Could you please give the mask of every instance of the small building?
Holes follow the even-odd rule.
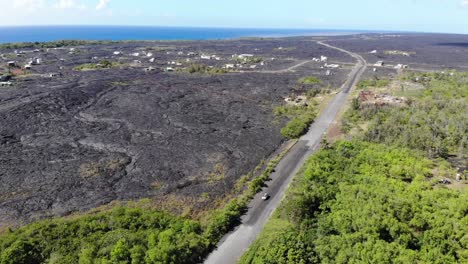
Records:
[[[207,60],[211,60],[212,56],[208,55],[201,55],[201,57],[199,58]]]
[[[373,65],[379,67],[383,67],[385,65],[384,61],[378,61]]]
[[[34,65],[40,65],[41,63],[41,59],[37,58],[33,58],[29,63],[29,64]]]
[[[340,67],[340,65],[336,64],[329,64],[325,63],[325,68],[336,69]]]
[[[228,69],[232,69],[236,67],[235,66],[234,64],[225,64],[224,68]]]
[[[257,65],[250,65],[250,69],[256,69]]]
[[[155,58],[151,58],[149,61],[150,63],[154,63],[155,62]]]
[[[113,54],[116,55],[120,55],[123,53],[120,51],[114,51]]]
[[[322,55],[320,58],[320,61],[323,62],[327,62],[328,61],[328,57]]]
[[[4,82],[0,82],[0,86],[3,86],[1,87],[6,86],[12,86],[12,82],[8,81]]]
[[[148,57],[152,57],[153,55],[153,53],[149,52],[145,55]]]
[[[238,55],[238,58],[244,59],[245,58],[250,58],[254,56],[253,54],[240,54],[242,55]]]
[[[326,76],[330,76],[331,74],[331,70],[327,70],[326,72]]]
[[[170,67],[166,67],[165,71],[168,72],[173,72],[174,70],[174,68]]]
[[[181,51],[180,51],[176,54],[179,55],[183,55],[185,54]]]
[[[135,57],[141,56],[140,55],[140,53],[137,52],[130,54]]]
[[[31,69],[31,64],[28,64],[24,65],[23,69],[27,70]]]
[[[377,54],[377,50],[371,50],[373,51],[369,52],[371,54]]]
[[[9,67],[13,67],[16,66],[16,61],[8,61],[7,64]]]

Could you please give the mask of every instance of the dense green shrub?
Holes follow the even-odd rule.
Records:
[[[186,70],[187,72],[191,74],[195,73],[206,74],[223,74],[228,72],[227,70],[219,68],[213,67],[211,68],[204,64],[202,64],[192,63]]]
[[[433,163],[408,149],[361,142],[340,142],[317,153],[307,161],[302,177],[297,180],[289,191],[285,200],[265,229],[265,231],[242,259],[241,263],[465,263],[468,259],[468,251],[465,237],[468,231],[468,193],[439,188],[434,189],[427,179],[431,172]],[[301,259],[288,258],[299,255]]]
[[[281,129],[281,133],[284,137],[292,139],[298,138],[307,132],[310,125],[314,120],[316,116],[316,110],[314,106],[310,105],[286,105],[282,106],[275,107],[274,112],[275,116],[280,117],[287,117],[292,119]]]
[[[204,257],[215,241],[208,240],[201,225],[194,221],[172,216],[166,213],[134,208],[116,208],[111,211],[78,217],[74,219],[64,219],[46,220],[31,224],[6,234],[0,237],[0,263],[42,263],[46,262],[61,263],[141,263],[142,259],[146,259],[146,263],[197,263]]]

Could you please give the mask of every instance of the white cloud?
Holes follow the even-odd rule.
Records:
[[[460,5],[464,7],[468,7],[468,0],[462,0],[460,3]]]
[[[99,2],[97,6],[96,5],[96,10],[102,10],[106,8],[107,8],[108,4],[109,4],[110,0],[99,0]]]
[[[44,6],[44,0],[13,0],[13,8],[18,9],[24,9],[29,10],[38,8]]]
[[[84,9],[86,8],[84,4],[78,3],[74,0],[59,0],[54,6],[55,8],[62,9]]]

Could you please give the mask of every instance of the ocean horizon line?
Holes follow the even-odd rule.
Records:
[[[286,37],[343,35],[365,33],[381,33],[376,31],[348,29],[326,29],[272,28],[238,28],[224,27],[158,26],[108,25],[37,25],[29,26],[20,25],[16,26],[0,26],[0,43],[35,42],[44,42],[62,40],[101,40],[114,41],[133,40],[137,41],[166,40],[215,40],[245,38],[258,37],[269,37],[273,38]]]

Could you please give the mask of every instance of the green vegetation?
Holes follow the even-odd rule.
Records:
[[[315,118],[317,114],[316,109],[313,105],[285,105],[283,106],[279,106],[274,109],[274,113],[276,117],[284,117],[293,118],[281,129],[281,133],[284,137],[292,139],[298,138],[302,135],[307,132],[308,128]]]
[[[34,48],[54,48],[71,46],[94,45],[99,45],[117,43],[114,41],[97,41],[75,40],[57,40],[59,41],[43,42],[28,42],[12,43],[8,43],[0,44],[0,49],[13,49]]]
[[[4,264],[11,263],[131,263],[198,263],[213,244],[198,222],[173,216],[165,213],[135,208],[116,208],[111,211],[70,219],[46,220],[29,225],[3,235],[0,239],[0,263]]]
[[[437,177],[454,177],[455,171],[447,161],[439,159],[455,153],[466,160],[467,111],[468,73],[455,73],[449,74],[433,73],[429,74],[409,74],[403,79],[421,83],[425,88],[409,91],[408,106],[391,106],[361,105],[358,99],[354,99],[343,121],[346,131],[358,128],[358,133],[353,141],[339,141],[333,144],[324,144],[323,148],[308,160],[288,191],[286,199],[276,211],[260,236],[242,258],[240,263],[468,263],[468,191],[464,189],[454,190],[438,184]]]
[[[357,84],[357,88],[360,89],[365,89],[371,87],[379,88],[387,86],[390,82],[390,80],[386,79],[373,78],[373,79],[362,80]]]
[[[240,217],[245,211],[250,200],[261,188],[280,160],[287,153],[284,151],[266,165],[264,170],[260,175],[249,182],[247,177],[243,177],[237,189],[240,193],[238,197],[231,200],[224,208],[212,211],[203,221],[197,221],[175,216],[139,205],[133,206],[117,207],[111,210],[66,218],[59,218],[41,221],[13,230],[9,230],[0,236],[0,264],[35,263],[103,263],[200,263],[205,256],[211,251],[222,236],[240,223]],[[215,173],[224,173],[220,165],[215,165]],[[200,199],[207,199],[209,194],[203,193]],[[259,173],[260,167],[254,170]]]
[[[321,83],[320,79],[316,78],[318,77],[311,76],[307,76],[309,77],[304,77],[298,80],[298,83],[301,84],[308,85],[317,84]]]
[[[195,64],[191,64],[187,69],[184,70],[191,74],[197,73],[204,74],[209,74],[213,75],[218,74],[223,74],[228,72],[226,69],[216,68],[215,67],[211,68],[204,64],[199,64],[193,63]]]
[[[103,69],[107,69],[119,67],[123,64],[121,64],[117,62],[112,62],[107,60],[103,60],[96,64],[92,63],[86,64],[84,64],[74,67],[74,70],[78,71],[91,70]]]
[[[235,58],[235,61],[239,63],[249,64],[253,64],[262,62],[263,60],[263,58],[253,56],[255,57],[247,57],[239,58]]]
[[[285,200],[265,229],[262,235],[242,258],[241,263],[458,263],[465,263],[468,259],[466,236],[468,232],[468,197],[467,192],[452,191],[444,188],[433,188],[427,179],[433,166],[432,162],[408,149],[355,141],[357,142],[339,142],[327,149],[323,149],[308,160],[300,177],[289,191]]]
[[[408,75],[405,79],[410,80],[417,79],[426,87],[410,98],[410,105],[406,107],[389,107],[370,106],[362,107],[357,104],[347,113],[343,122],[345,132],[363,122],[368,122],[368,129],[361,137],[368,141],[403,146],[425,151],[429,157],[440,157],[445,158],[449,155],[457,155],[461,158],[467,156],[468,138],[468,103],[467,99],[468,93],[468,73],[457,73],[452,76],[448,74],[435,73],[431,74]]]

